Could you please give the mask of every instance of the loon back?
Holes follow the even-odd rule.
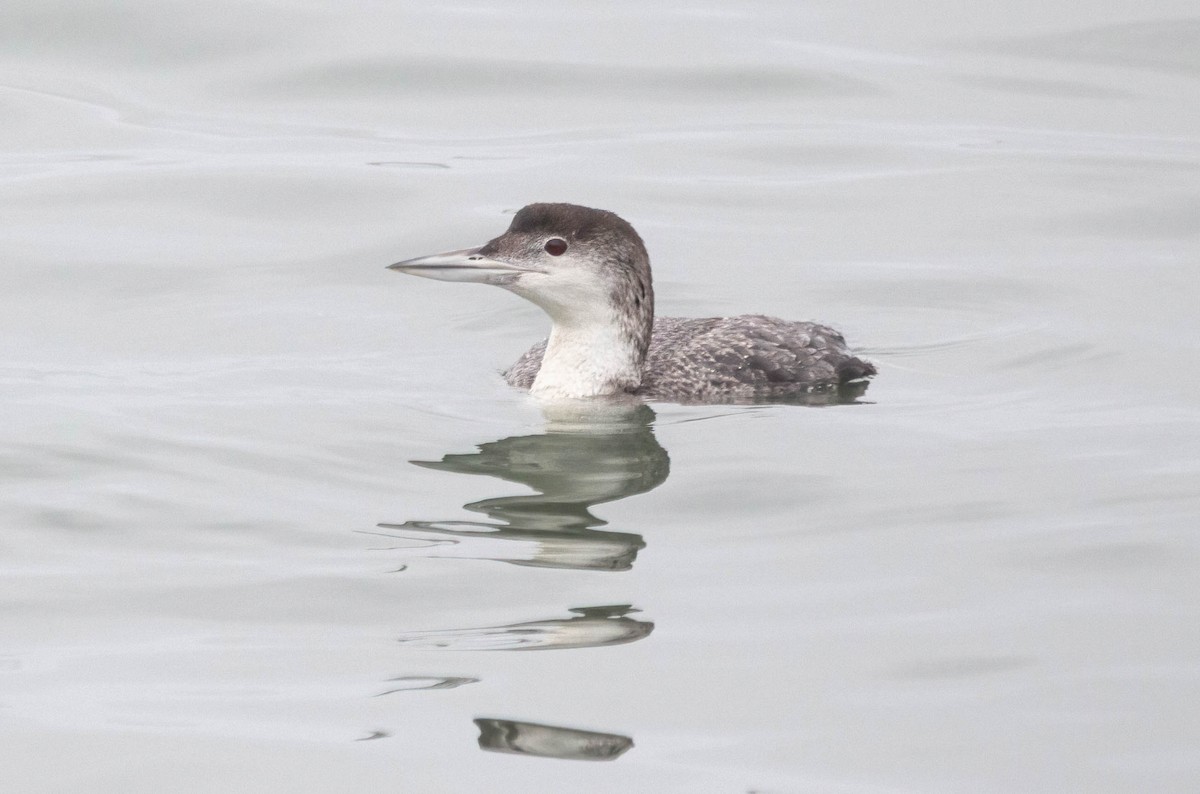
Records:
[[[723,402],[827,393],[877,374],[874,365],[851,354],[840,332],[818,323],[791,321],[761,315],[747,315],[725,318],[657,318],[654,323],[640,386],[631,392],[648,399],[681,402]],[[510,385],[529,390],[539,371],[546,344],[545,339],[526,352],[503,376]]]

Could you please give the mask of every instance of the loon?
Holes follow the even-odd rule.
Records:
[[[518,210],[505,233],[482,246],[410,259],[390,265],[388,269],[438,280],[483,283],[502,287],[538,305],[552,318],[550,336],[526,352],[503,376],[509,384],[550,400],[634,394],[655,402],[716,403],[783,400],[865,386],[865,379],[877,373],[874,365],[851,354],[841,334],[825,325],[754,315],[719,318],[656,317],[649,258],[640,236],[628,222],[612,212],[564,203],[535,203]]]

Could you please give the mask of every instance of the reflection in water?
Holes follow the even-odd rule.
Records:
[[[398,524],[380,524],[385,536],[420,543],[402,548],[414,556],[451,557],[498,560],[521,565],[589,570],[628,571],[644,543],[642,535],[593,529],[606,523],[591,514],[591,506],[649,491],[664,482],[669,472],[669,456],[652,434],[653,411],[646,405],[605,407],[601,416],[555,416],[545,434],[512,437],[479,445],[477,453],[445,455],[439,462],[413,462],[425,468],[457,473],[486,475],[528,486],[539,493],[491,498],[464,505],[467,510],[487,515],[494,522],[410,521]]]
[[[376,697],[399,692],[450,689],[459,687],[467,684],[478,683],[480,679],[471,677],[406,676],[402,676],[388,680],[398,685],[393,688],[377,694]]]
[[[480,718],[473,721],[480,730],[479,745],[484,750],[572,760],[613,760],[633,746],[632,739],[625,736],[524,722],[486,718]]]
[[[486,651],[497,650],[535,650],[595,647],[633,642],[648,636],[655,626],[652,622],[636,620],[625,615],[636,610],[627,605],[570,609],[575,617],[488,627],[412,632],[399,637],[398,641],[408,647],[424,650]]]
[[[653,412],[646,404],[580,403],[546,408],[548,423],[546,433],[514,437],[481,444],[475,453],[445,455],[439,462],[413,462],[425,468],[452,473],[486,475],[532,488],[534,494],[494,497],[466,504],[465,509],[488,516],[489,522],[411,520],[398,524],[379,523],[380,535],[406,542],[396,549],[410,556],[496,560],[522,565],[572,570],[619,571],[629,570],[645,544],[640,534],[596,529],[606,523],[591,514],[591,506],[650,491],[665,481],[669,471],[669,456],[652,434]],[[492,651],[569,649],[633,643],[651,634],[655,624],[628,616],[637,610],[626,604],[570,609],[573,616],[485,627],[409,632],[397,638],[407,648],[425,650]],[[572,760],[611,760],[634,746],[631,737],[501,719],[476,719],[481,749]],[[406,676],[392,680],[399,685],[381,694],[422,689],[447,689],[475,682],[479,679]]]
[[[389,731],[381,730],[374,730],[369,734],[354,740],[357,741],[367,741],[388,738],[392,735]]]
[[[591,531],[585,534],[532,531],[473,522],[434,522],[413,521],[402,524],[379,524],[387,537],[423,541],[423,545],[399,547],[412,554],[448,558],[489,559],[523,565],[590,570],[624,571],[630,569],[638,551],[645,545],[640,535],[619,532]]]

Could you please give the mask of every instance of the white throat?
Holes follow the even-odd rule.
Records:
[[[551,399],[582,398],[622,393],[640,385],[641,373],[634,347],[621,333],[618,322],[605,323],[564,324],[556,322],[551,331],[540,369],[531,387],[531,393],[537,397]]]

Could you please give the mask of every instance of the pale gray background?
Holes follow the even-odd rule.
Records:
[[[1200,543],[1200,321],[1200,18],[1195,1],[846,2],[336,3],[9,0],[0,12],[0,788],[20,792],[341,791],[1195,791],[1200,784]],[[547,327],[538,310],[500,291],[399,277],[382,268],[396,259],[483,242],[504,229],[510,211],[532,200],[566,200],[617,210],[643,233],[654,259],[662,313],[701,315],[757,311],[834,323],[880,365],[866,405],[832,409],[657,406],[656,438],[672,459],[669,479],[649,493],[594,509],[614,531],[642,534],[647,545],[628,573],[554,570],[439,556],[363,534],[380,521],[482,520],[462,504],[525,491],[522,486],[410,465],[545,428],[540,411],[495,375]],[[410,633],[564,619],[569,608],[632,603],[656,630],[634,644],[537,652],[425,650],[396,642]],[[636,747],[608,764],[481,753],[471,719],[485,715],[629,735]],[[373,697],[412,675],[479,677],[475,685]]]

